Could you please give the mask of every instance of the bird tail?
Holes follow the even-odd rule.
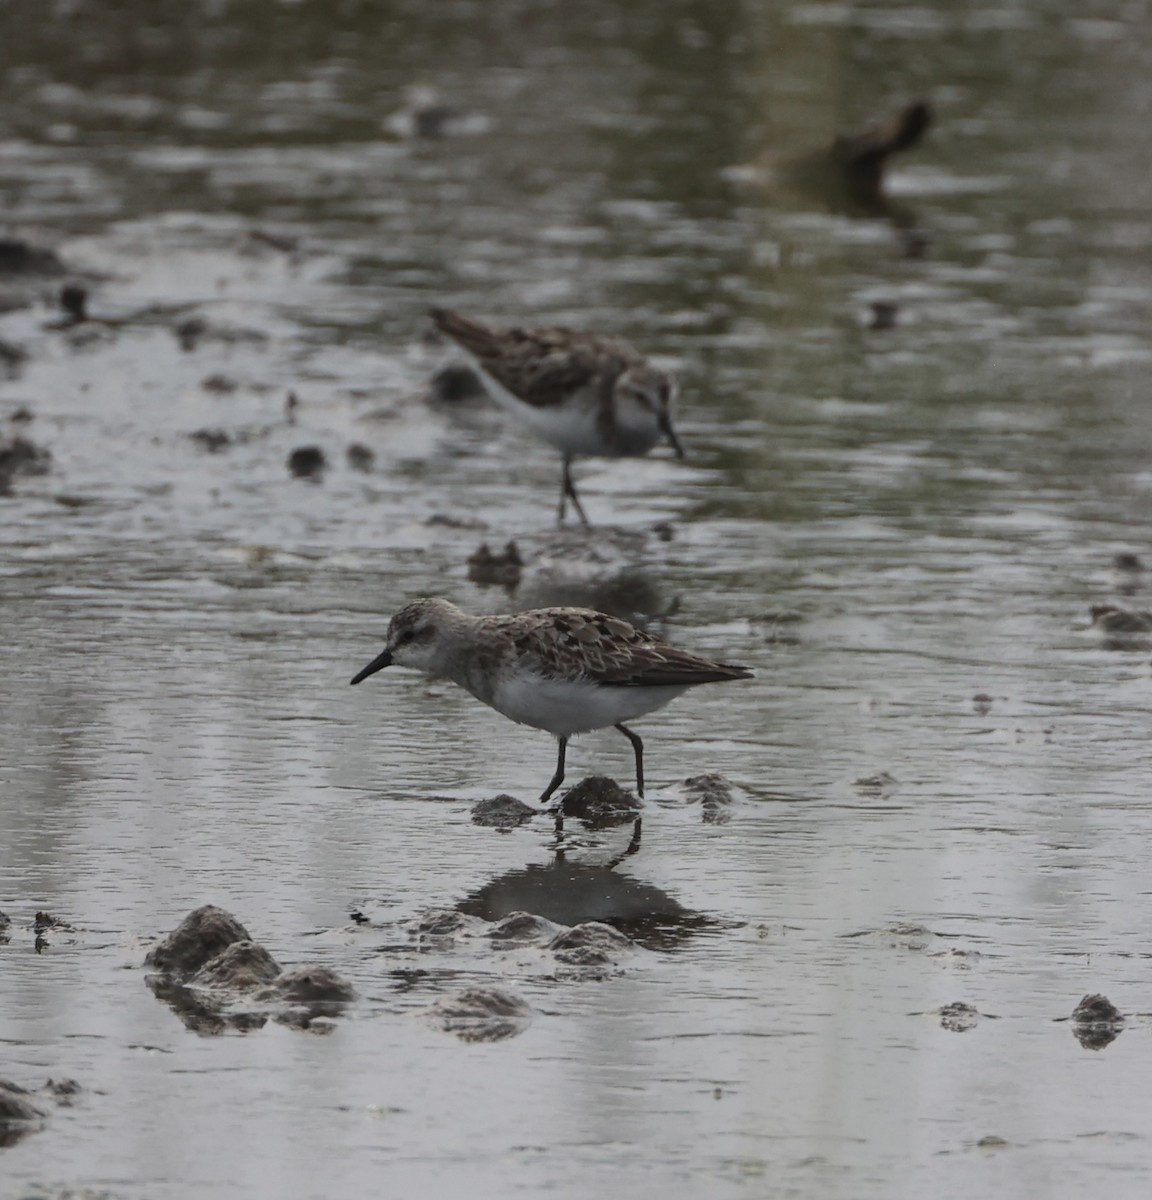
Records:
[[[429,310],[429,314],[436,328],[469,352],[478,357],[484,357],[491,353],[500,336],[497,332],[481,322],[448,309],[434,307]]]

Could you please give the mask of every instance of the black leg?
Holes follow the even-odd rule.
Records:
[[[615,728],[629,739],[632,744],[635,756],[637,791],[639,797],[644,798],[643,746],[642,740],[639,736],[622,724],[616,724]]]
[[[568,737],[560,737],[558,741],[559,748],[557,768],[548,786],[539,799],[541,803],[547,802],[565,779],[565,762]]]
[[[563,523],[566,511],[566,500],[571,499],[574,508],[582,524],[586,526],[590,524],[579,498],[571,474],[571,455],[565,455],[563,459],[562,488],[559,509],[559,521]]]

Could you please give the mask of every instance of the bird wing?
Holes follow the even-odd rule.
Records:
[[[606,388],[624,370],[644,360],[629,346],[611,339],[561,328],[496,330],[477,320],[449,310],[434,308],[430,314],[437,328],[469,353],[483,370],[514,395],[534,407],[546,408],[562,403],[574,393],[589,387]]]
[[[743,666],[716,663],[671,645],[658,635],[643,631],[620,619],[592,610],[573,608],[556,608],[510,617],[510,631],[521,658],[546,675],[559,678],[584,678],[606,686],[687,686],[752,677],[752,672]]]

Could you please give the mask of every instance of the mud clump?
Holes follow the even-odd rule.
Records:
[[[549,944],[548,948],[560,964],[576,967],[617,967],[620,955],[633,949],[633,944],[625,935],[606,923],[589,921],[577,925],[557,935]]]
[[[858,778],[852,784],[853,790],[860,796],[870,799],[887,799],[896,794],[900,786],[899,781],[893,776],[887,772],[882,771],[874,775]]]
[[[250,990],[268,983],[281,974],[282,968],[262,946],[251,940],[235,941],[198,970],[188,981],[190,986],[204,988],[220,988],[241,991]]]
[[[27,352],[22,346],[6,341],[0,340],[0,364],[10,379],[17,377],[28,358]],[[21,419],[19,409],[9,417],[13,421]],[[22,412],[28,413],[26,407]]]
[[[58,276],[66,273],[66,267],[57,254],[50,249],[35,246],[21,239],[9,238],[0,238],[0,274],[13,275],[29,275]]]
[[[500,794],[494,797],[487,798],[476,803],[471,810],[471,819],[474,824],[485,827],[507,830],[518,827],[539,815],[540,810],[529,805],[508,794]]]
[[[474,936],[481,930],[484,923],[477,918],[451,909],[434,909],[424,914],[409,927],[410,934],[416,941],[437,944],[444,944]]]
[[[965,1032],[975,1027],[981,1014],[972,1006],[962,1002],[953,1002],[943,1006],[938,1010],[938,1014],[941,1027],[952,1032]]]
[[[35,1093],[10,1080],[0,1079],[0,1148],[12,1146],[28,1135],[44,1128],[49,1113],[38,1101],[54,1102],[59,1108],[71,1106],[75,1097],[83,1090],[75,1080],[64,1078],[59,1079],[49,1079],[45,1085]]]
[[[256,994],[255,999],[259,1001],[282,1001],[299,1004],[329,1004],[346,1002],[355,998],[355,992],[350,984],[327,967],[304,967],[280,973],[271,983]]]
[[[375,453],[367,446],[362,443],[355,442],[348,445],[346,449],[346,460],[349,466],[353,469],[364,472],[372,471],[375,461]]]
[[[224,430],[219,428],[204,428],[195,431],[188,435],[190,440],[197,444],[200,448],[209,453],[219,453],[232,445],[232,436]]]
[[[287,465],[289,472],[293,477],[317,481],[322,478],[323,474],[327,467],[327,460],[322,449],[316,446],[305,446],[294,449],[288,456]]]
[[[470,582],[483,586],[502,586],[510,592],[515,590],[520,581],[524,565],[523,560],[514,541],[509,541],[500,554],[494,554],[487,543],[483,543],[467,560],[467,576]]]
[[[267,341],[267,335],[260,331],[215,325],[199,315],[180,320],[172,329],[182,350],[186,352],[194,351],[204,341],[213,341],[224,344],[251,343],[261,344]]]
[[[1103,994],[1088,994],[1081,999],[1071,1016],[1073,1034],[1085,1049],[1102,1050],[1117,1038],[1127,1024],[1124,1015]]]
[[[687,799],[691,802],[697,802],[701,804],[703,821],[708,824],[725,824],[731,819],[731,811],[736,799],[735,791],[731,783],[720,772],[709,772],[687,778],[684,782],[683,786]]]
[[[900,309],[898,303],[890,300],[875,300],[870,303],[869,308],[870,315],[867,327],[871,332],[885,332],[896,328]]]
[[[34,1104],[28,1091],[14,1082],[0,1079],[0,1131],[9,1125],[42,1121],[47,1115],[46,1111]]]
[[[313,1023],[315,1018],[339,1011],[339,1006],[355,997],[352,986],[324,966],[308,966],[287,971],[227,912],[210,904],[194,911],[146,957],[145,963],[163,972],[146,980],[156,996],[169,1005],[188,1028],[198,1033],[214,1035],[229,1031],[246,1032],[263,1027],[271,1012],[251,1005],[281,1006],[275,1021],[295,1028],[326,1032],[329,1026]],[[229,1005],[242,1000],[248,1005],[241,1011],[228,1011]]]
[[[213,905],[206,905],[191,912],[175,930],[153,948],[145,958],[145,965],[174,975],[191,976],[235,942],[253,942],[249,933],[231,914]]]
[[[201,389],[207,392],[220,395],[228,395],[237,391],[239,387],[238,381],[231,376],[221,373],[213,373],[201,380],[200,385]]]
[[[433,1025],[468,1042],[493,1042],[507,1039],[523,1032],[532,1019],[533,1011],[525,1001],[512,993],[494,988],[473,987],[443,998],[425,1010],[425,1016]]]
[[[590,776],[578,783],[564,794],[559,806],[561,814],[584,821],[591,828],[606,828],[635,820],[642,813],[639,800],[607,776]]]
[[[487,935],[494,941],[513,944],[550,943],[556,939],[560,932],[557,926],[547,919],[528,912],[514,912],[494,923]]]
[[[21,436],[15,436],[10,438],[0,438],[0,494],[6,494],[10,489],[12,480],[17,477],[43,475],[48,473],[52,458],[51,453],[46,449]]]

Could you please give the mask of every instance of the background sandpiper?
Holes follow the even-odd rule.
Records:
[[[571,477],[571,462],[575,455],[618,457],[645,455],[664,436],[681,459],[684,454],[671,423],[675,388],[672,379],[624,342],[599,335],[562,328],[500,330],[447,309],[434,308],[429,312],[436,326],[467,353],[479,371],[492,398],[515,414],[538,436],[555,446],[564,458],[558,518],[563,521],[569,499],[583,524],[589,523]]]

